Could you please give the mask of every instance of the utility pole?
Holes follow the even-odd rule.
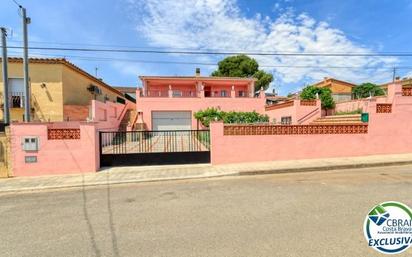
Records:
[[[395,82],[396,76],[396,67],[394,67],[393,70],[393,78],[392,82]]]
[[[8,125],[10,121],[9,107],[9,103],[8,82],[8,69],[7,64],[8,64],[6,40],[7,32],[6,28],[2,27],[0,27],[1,32],[2,46],[2,61],[3,93],[3,118],[4,124]]]
[[[26,17],[26,10],[24,7],[20,6],[21,14],[22,14],[23,36],[23,44],[24,42],[23,51],[23,56],[24,78],[24,97],[25,95],[24,101],[24,105],[25,109],[24,114],[24,121],[29,123],[31,114],[30,100],[31,94],[29,84],[29,69],[28,48],[28,40],[27,25],[30,24],[30,18]]]

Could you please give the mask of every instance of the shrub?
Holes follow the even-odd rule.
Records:
[[[206,108],[208,109],[198,111],[194,115],[195,118],[202,123],[205,127],[209,127],[211,121],[217,120],[226,123],[253,123],[268,122],[269,120],[269,116],[260,114],[255,111],[251,112],[237,112],[231,111],[229,112],[221,111],[215,108]]]
[[[321,101],[321,105],[323,109],[332,109],[335,107],[335,103],[333,99],[331,90],[328,88],[319,88],[312,85],[313,86],[308,86],[303,89],[300,95],[300,98],[304,100],[311,100],[316,99],[316,94],[318,94]]]
[[[382,88],[375,84],[371,83],[364,83],[363,84],[353,87],[352,92],[357,99],[362,98],[366,98],[370,96],[380,96],[385,94],[384,90]]]

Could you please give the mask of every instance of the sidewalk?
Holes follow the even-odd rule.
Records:
[[[250,175],[295,172],[317,171],[384,166],[412,164],[412,154],[398,154],[396,155],[380,155],[357,157],[317,159],[266,162],[241,164],[219,165],[213,166],[209,164],[183,165],[156,166],[134,167],[122,167],[108,168],[96,173],[88,173],[72,175],[45,176],[33,177],[20,177],[16,178],[0,179],[0,192],[15,192],[50,189],[77,187],[143,182],[188,179],[240,175]]]

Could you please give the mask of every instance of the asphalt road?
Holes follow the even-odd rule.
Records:
[[[52,256],[215,256],[383,256],[367,246],[362,227],[366,215],[373,206],[381,202],[391,200],[400,201],[412,207],[412,166],[367,169],[257,176],[234,177],[210,179],[133,184],[30,193],[0,195],[0,256]],[[412,256],[412,248],[401,255]]]

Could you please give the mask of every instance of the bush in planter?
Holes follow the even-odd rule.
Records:
[[[228,112],[221,111],[215,108],[208,108],[205,110],[201,110],[195,113],[194,116],[198,121],[202,123],[202,126],[209,127],[211,121],[218,120],[222,121],[225,123],[255,123],[268,122],[269,120],[269,116],[260,114],[255,111],[251,112],[236,112],[232,111]]]

